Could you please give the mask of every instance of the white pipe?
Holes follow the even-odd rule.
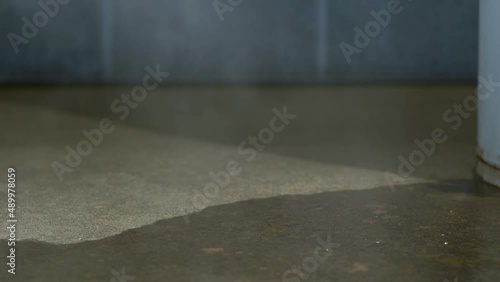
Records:
[[[480,0],[479,64],[478,117],[478,152],[479,160],[477,170],[478,174],[486,181],[500,187],[500,87],[495,87],[485,81],[500,82],[500,0]]]

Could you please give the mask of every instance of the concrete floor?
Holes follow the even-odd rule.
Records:
[[[475,148],[475,113],[461,119],[461,126],[443,119],[443,113],[475,92],[472,85],[445,86],[300,87],[168,88],[156,90],[124,121],[112,113],[91,111],[90,116],[66,106],[57,106],[51,98],[63,93],[79,100],[100,95],[108,101],[128,88],[8,88],[0,106],[0,125],[4,133],[0,141],[0,158],[4,169],[11,165],[18,170],[19,269],[16,277],[6,277],[16,281],[111,281],[122,268],[137,281],[278,281],[284,277],[292,281],[373,281],[392,280],[423,281],[474,281],[498,281],[498,240],[495,236],[499,230],[497,191],[474,182]],[[81,163],[59,181],[51,166],[54,161],[64,162],[67,146],[75,147],[84,137],[80,131],[96,128],[103,117],[110,117],[116,127]],[[267,126],[273,115],[272,109],[284,107],[297,116],[251,161],[238,152],[238,145]],[[430,138],[435,128],[441,128],[448,137],[409,177],[399,179],[394,187],[389,187],[386,174],[397,175],[400,155],[406,158],[418,148],[413,141]],[[223,170],[231,159],[237,161],[243,170],[236,176],[200,209],[199,199],[204,186],[211,181],[209,173]],[[331,255],[310,272],[286,272],[294,265],[301,265],[329,235],[335,246]],[[29,104],[20,95],[46,97],[46,103]],[[93,100],[90,106],[105,107],[110,104]],[[7,229],[0,229],[0,239],[7,238]],[[2,254],[7,246],[5,240],[0,240]],[[6,183],[5,174],[0,174],[0,181]]]

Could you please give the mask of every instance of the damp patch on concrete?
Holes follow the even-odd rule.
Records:
[[[17,275],[7,274],[4,263],[0,281],[117,281],[121,278],[126,281],[388,281],[500,281],[500,190],[469,180],[458,180],[435,184],[401,186],[393,192],[388,187],[359,191],[341,191],[302,196],[284,196],[240,202],[212,207],[191,215],[189,224],[181,217],[167,219],[100,240],[64,245],[57,245],[33,241],[17,242]],[[0,247],[2,254],[7,254],[7,241],[1,240]]]

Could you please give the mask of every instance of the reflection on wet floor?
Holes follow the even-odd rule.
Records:
[[[285,196],[241,202],[211,207],[189,216],[189,224],[181,217],[164,220],[100,240],[66,245],[55,245],[38,242],[18,242],[18,269],[14,281],[128,281],[391,281],[500,281],[500,191],[471,180],[459,180],[437,184],[415,185],[399,187],[392,193],[388,186],[371,190],[330,192],[305,196]],[[2,253],[6,253],[6,241],[0,241]]]

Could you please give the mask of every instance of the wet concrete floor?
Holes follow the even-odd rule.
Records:
[[[7,275],[5,268],[0,275],[0,281],[264,281],[500,281],[500,191],[474,180],[456,180],[435,184],[422,184],[399,187],[393,191],[387,186],[370,190],[329,192],[303,196],[282,196],[265,199],[258,199],[211,207],[188,216],[167,219],[99,240],[63,245],[58,245],[33,241],[18,241],[16,276]],[[2,254],[7,253],[7,241],[1,240],[0,247]]]

